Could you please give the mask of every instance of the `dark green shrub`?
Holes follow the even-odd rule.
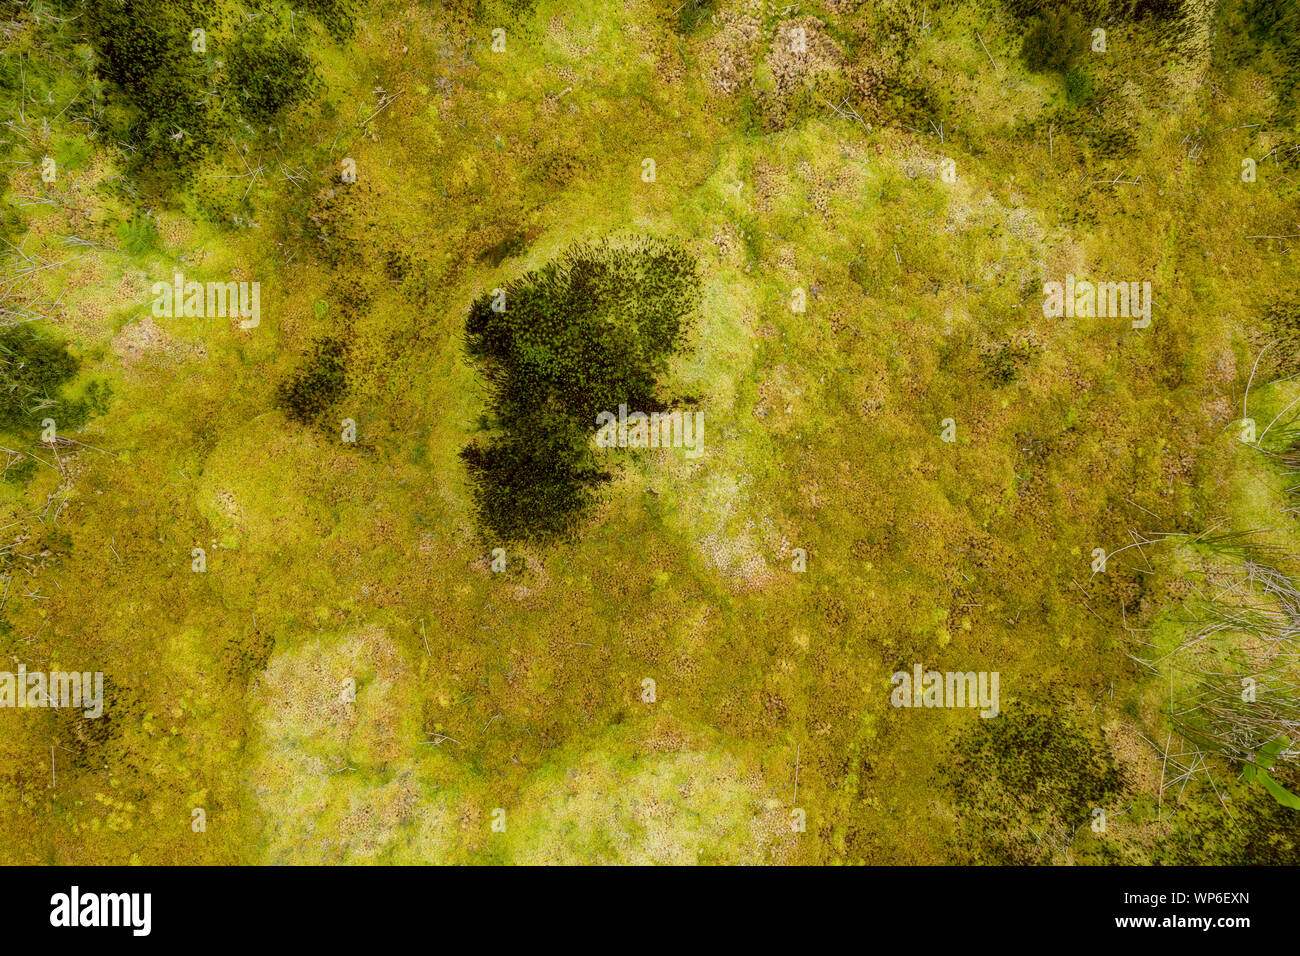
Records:
[[[698,296],[699,279],[693,258],[683,249],[662,243],[642,242],[630,247],[578,245],[556,261],[505,286],[505,311],[493,311],[493,295],[485,294],[472,304],[466,324],[468,354],[482,363],[484,373],[493,385],[499,408],[529,408],[553,403],[565,414],[593,424],[597,412],[612,410],[624,402],[645,412],[663,407],[654,396],[656,378],[683,340],[687,318]]]
[[[0,328],[0,432],[31,432],[46,417],[54,418],[61,429],[75,428],[83,424],[90,409],[89,401],[66,401],[61,396],[62,388],[70,383],[79,370],[79,362],[62,344],[25,324]]]
[[[111,132],[134,145],[137,165],[184,172],[208,150],[220,125],[214,98],[210,95],[208,55],[192,52],[190,31],[211,26],[207,16],[184,0],[89,0],[88,9],[89,39],[96,52],[96,72],[111,85],[110,106],[117,95],[119,106],[107,114]]]
[[[336,338],[325,338],[315,342],[310,355],[300,368],[278,388],[277,403],[289,417],[303,424],[314,424],[343,394],[346,388],[346,350],[342,341]]]
[[[307,96],[318,82],[313,61],[303,52],[296,38],[287,27],[268,16],[263,16],[239,31],[227,53],[225,62],[231,96],[238,102],[241,115],[256,127],[263,127],[272,123],[279,114]]]
[[[597,465],[587,446],[591,431],[564,417],[522,412],[512,418],[512,431],[466,447],[460,452],[472,484],[476,518],[481,528],[497,541],[542,541],[569,536],[575,531],[581,517],[595,501],[595,488],[611,477]]]
[[[1025,38],[1022,50],[1022,56],[1027,67],[1034,72],[1067,72],[1087,48],[1088,35],[1082,18],[1072,10],[1063,6],[1058,6],[1045,12],[1033,21]]]
[[[594,462],[589,446],[599,412],[616,411],[621,403],[643,413],[665,408],[657,393],[657,381],[671,355],[681,348],[701,284],[693,258],[681,247],[643,240],[630,246],[577,245],[553,262],[505,285],[503,310],[492,308],[501,301],[490,292],[471,305],[466,324],[466,347],[493,388],[487,439],[463,449],[480,526],[499,541],[543,540],[572,532],[608,475]]]
[[[282,112],[307,97],[318,83],[314,65],[285,21],[270,7],[238,23],[231,40],[222,44],[222,18],[230,14],[195,0],[88,0],[87,38],[95,52],[95,71],[107,84],[106,126],[114,137],[132,146],[131,159],[137,171],[185,178],[213,148],[228,145],[228,137],[241,127],[264,132]],[[206,51],[193,50],[192,32],[196,29],[206,30]]]

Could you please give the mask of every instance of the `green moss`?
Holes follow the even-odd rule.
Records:
[[[769,863],[785,860],[797,839],[789,824],[789,813],[778,801],[765,798],[754,775],[733,755],[716,751],[648,752],[631,744],[623,727],[606,734],[591,750],[540,769],[528,782],[515,806],[508,807],[500,861],[523,865],[603,864],[608,865],[725,865]]]
[[[1041,350],[1025,338],[1020,338],[992,346],[981,351],[980,360],[985,377],[995,386],[1006,386],[1015,381]]]

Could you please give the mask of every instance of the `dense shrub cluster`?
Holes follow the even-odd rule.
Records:
[[[542,541],[570,534],[580,517],[595,501],[595,490],[611,476],[598,466],[587,447],[591,430],[562,415],[548,414],[542,409],[525,422],[522,416],[488,442],[467,445],[461,455],[473,482],[475,504],[481,527],[500,541]]]
[[[641,242],[631,247],[581,245],[568,251],[561,259],[506,285],[504,310],[494,311],[492,294],[483,295],[472,304],[466,324],[468,354],[479,361],[496,391],[498,407],[529,408],[554,402],[563,413],[586,420],[625,401],[644,411],[662,407],[654,397],[656,376],[664,369],[669,356],[680,348],[700,283],[693,258],[680,247],[654,242]]]
[[[89,38],[96,54],[96,70],[123,102],[106,116],[113,133],[127,141],[147,164],[186,166],[197,160],[203,148],[211,141],[218,123],[215,103],[208,91],[213,70],[207,56],[191,53],[191,29],[210,26],[210,20],[186,0],[91,0],[88,11]],[[110,107],[119,105],[110,93]]]
[[[315,67],[288,22],[286,10],[267,4],[248,15],[195,0],[88,0],[87,39],[95,51],[95,70],[109,86],[105,123],[116,137],[131,147],[134,161],[141,168],[185,174],[217,143],[236,126],[260,133],[288,109],[310,94],[318,82]],[[205,51],[194,50],[194,30],[205,30]],[[329,15],[343,16],[341,6],[321,4]]]
[[[665,408],[657,393],[657,381],[671,355],[680,349],[698,296],[700,282],[694,259],[678,246],[642,240],[630,246],[578,245],[542,269],[526,274],[504,287],[504,302],[489,292],[473,302],[466,323],[467,353],[478,362],[493,391],[488,441],[466,447],[461,455],[469,470],[480,524],[500,540],[543,540],[572,530],[599,483],[609,478],[592,457],[589,446],[598,412],[616,411],[621,403],[644,413]]]

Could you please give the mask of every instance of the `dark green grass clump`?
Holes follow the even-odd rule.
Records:
[[[269,17],[262,17],[241,30],[227,51],[226,64],[231,91],[238,98],[239,112],[244,119],[258,127],[269,127],[279,115],[313,92],[319,82],[313,61],[302,49],[293,33]]]
[[[714,0],[685,0],[676,10],[676,18],[675,27],[678,33],[685,35],[695,32],[710,16],[714,11]]]
[[[598,412],[616,412],[621,403],[643,413],[665,408],[656,387],[671,355],[681,349],[701,285],[694,259],[685,250],[667,243],[643,240],[628,246],[579,244],[555,261],[513,281],[504,288],[504,309],[494,293],[483,294],[471,307],[466,324],[466,348],[492,386],[493,398],[485,424],[492,436],[463,450],[462,458],[469,469],[479,524],[499,541],[540,540],[570,533],[594,497],[594,489],[609,478],[588,448]]]
[[[1124,787],[1124,779],[1103,739],[1080,728],[1062,707],[1025,704],[1007,708],[999,717],[979,721],[960,737],[955,748],[956,760],[945,782],[959,812],[973,862],[1008,864],[1044,863],[1049,844],[1035,837],[1051,831],[1058,845],[1066,847],[1080,828],[1087,828],[1094,808],[1113,809],[1114,798]]]
[[[311,353],[299,368],[278,387],[277,402],[288,417],[304,425],[317,424],[326,411],[333,406],[346,390],[346,348],[339,338],[327,337],[313,343]]]
[[[80,368],[80,363],[62,344],[28,325],[24,324],[0,328],[0,432],[33,437],[43,419],[53,418],[60,432],[80,428],[92,414],[102,412],[107,398],[105,388],[98,382],[90,383],[83,398],[72,399],[63,397],[63,389],[72,383]]]
[[[82,363],[61,343],[26,323],[0,328],[0,434],[7,449],[19,454],[9,454],[0,477],[4,482],[21,485],[31,479],[36,471],[36,459],[19,451],[35,447],[44,432],[43,420],[53,419],[56,436],[80,429],[92,415],[101,414],[106,410],[110,396],[108,386],[98,381],[89,382],[80,397],[69,397],[64,394],[75,382]]]
[[[1034,72],[1054,72],[1065,73],[1071,69],[1087,48],[1087,34],[1082,17],[1074,11],[1061,5],[1047,10],[1033,21],[1024,41],[1022,56],[1027,67]]]

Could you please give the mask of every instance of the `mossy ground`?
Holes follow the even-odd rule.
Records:
[[[94,723],[53,711],[0,711],[0,838],[8,862],[1296,862],[1300,823],[1218,763],[1174,792],[1145,738],[1164,742],[1167,680],[1133,666],[1129,629],[1159,628],[1187,596],[1188,561],[1131,548],[1094,576],[1091,552],[1131,545],[1133,533],[1199,532],[1221,521],[1300,554],[1284,476],[1237,435],[1244,408],[1264,426],[1300,394],[1272,361],[1244,396],[1254,362],[1298,276],[1290,242],[1297,214],[1294,175],[1277,150],[1245,184],[1240,160],[1295,142],[1269,73],[1212,47],[1207,5],[1172,39],[1157,21],[1108,18],[1108,53],[1082,53],[1075,78],[1027,70],[1018,57],[1027,23],[1001,2],[785,5],[723,0],[684,13],[661,1],[443,5],[357,3],[345,36],[308,9],[293,20],[319,81],[279,117],[276,134],[234,127],[183,171],[132,172],[138,159],[98,132],[98,102],[117,109],[84,43],[63,67],[51,9],[11,4],[4,39],[23,75],[6,78],[7,241],[49,267],[10,287],[81,364],[79,383],[107,382],[112,400],[47,456],[29,433],[36,469],[0,490],[10,548],[0,652],[30,668],[103,670],[106,718]],[[582,243],[619,234],[671,241],[694,255],[703,282],[690,335],[663,382],[706,412],[705,455],[610,453],[615,475],[576,540],[509,548],[507,571],[495,574],[461,458],[491,398],[464,348],[465,319],[476,299]],[[991,730],[975,711],[892,709],[889,676],[918,662],[938,670],[999,670],[1004,723]],[[1044,318],[1040,283],[1069,274],[1153,282],[1154,320]],[[262,323],[152,316],[150,286],[179,269],[193,279],[260,280]],[[308,415],[291,415],[283,398],[325,342],[345,342],[345,359]],[[788,48],[791,23],[808,30],[813,65]],[[1089,827],[1094,802],[1109,809],[1104,835]],[[45,154],[60,162],[55,183],[39,179]]]

